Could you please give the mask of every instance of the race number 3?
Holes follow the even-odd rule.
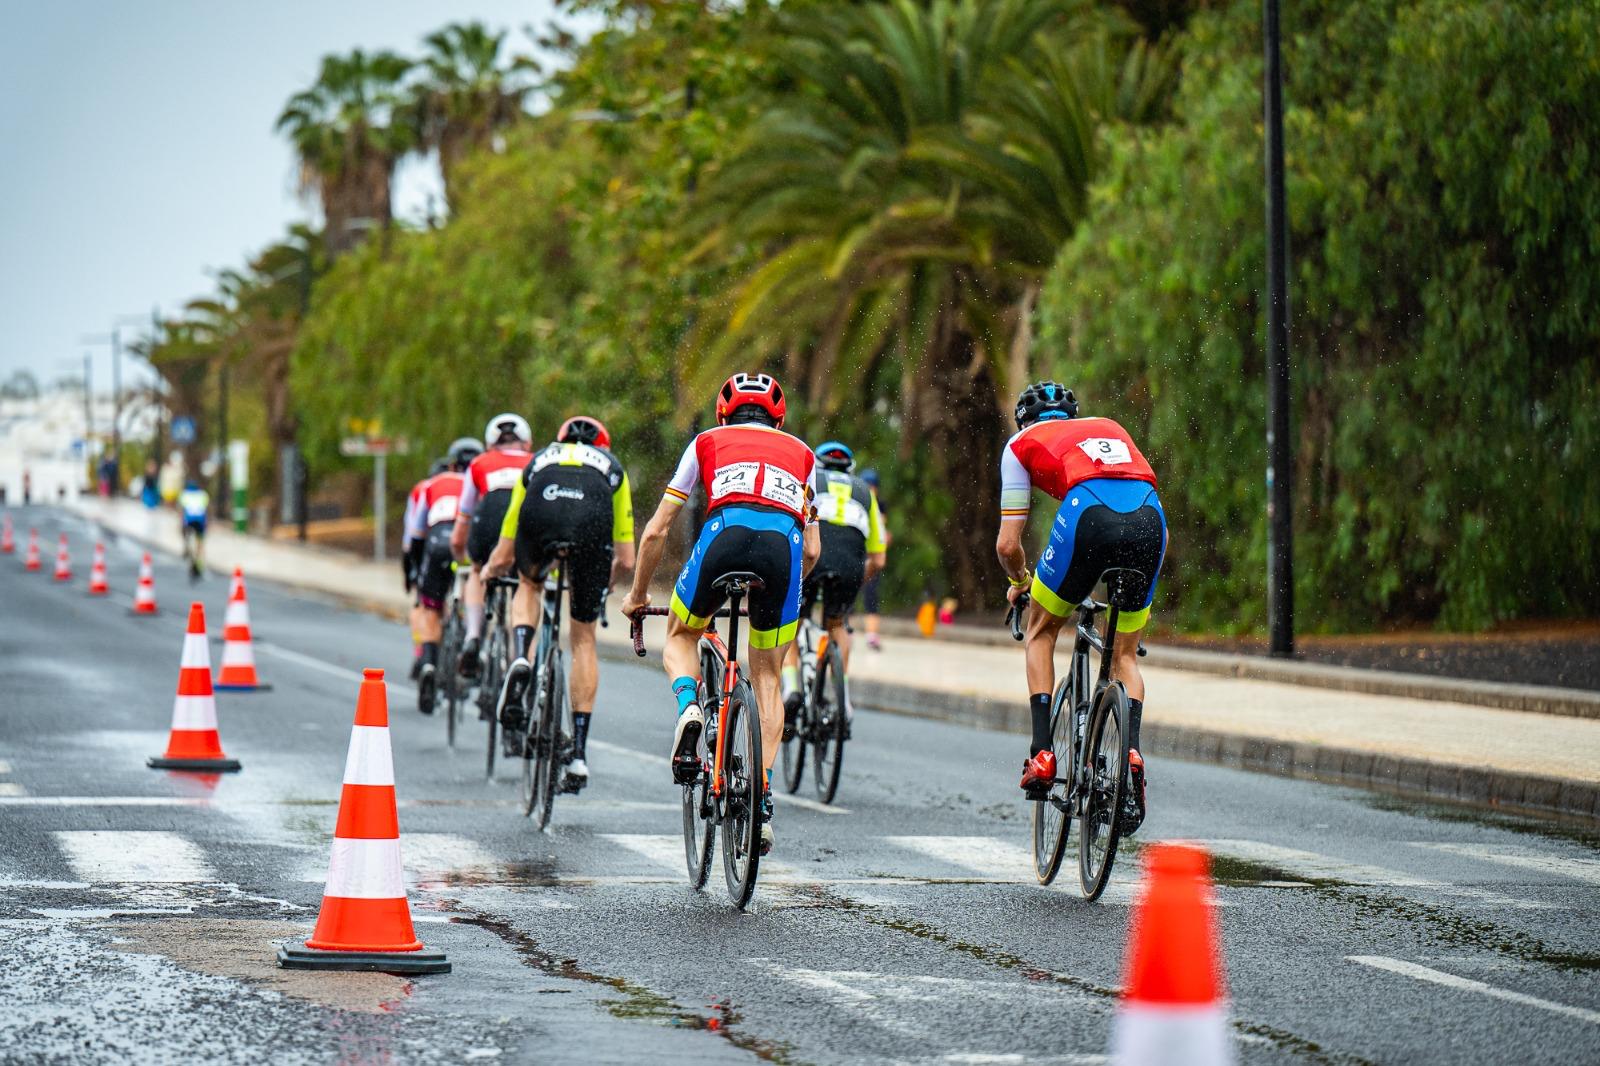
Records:
[[[718,468],[715,472],[711,481],[710,496],[713,501],[731,494],[755,494],[760,462],[750,461],[729,464]]]
[[[802,481],[787,471],[770,464],[765,464],[765,474],[760,496],[798,513],[803,511],[805,503],[805,491]]]
[[[1089,438],[1079,442],[1078,447],[1092,460],[1107,465],[1131,463],[1132,458],[1128,445],[1125,441],[1112,438]]]

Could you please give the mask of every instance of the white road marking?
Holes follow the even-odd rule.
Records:
[[[0,775],[9,775],[12,771],[12,765],[8,760],[0,759]]]
[[[342,666],[308,655],[264,641],[253,640],[254,649],[265,652],[314,670],[359,684],[364,678],[362,671]],[[405,683],[386,678],[387,689],[395,693],[415,698],[416,692],[415,688]]]
[[[1350,885],[1389,888],[1412,888],[1441,892],[1478,900],[1492,905],[1520,909],[1562,909],[1557,905],[1515,898],[1481,888],[1455,885],[1386,868],[1351,862],[1327,855],[1250,840],[1218,839],[1195,841],[1199,845],[1224,856],[1274,866],[1302,877],[1335,881]]]
[[[686,856],[684,840],[680,835],[620,834],[602,834],[603,837],[663,867],[686,872]],[[790,865],[764,858],[759,865],[758,878],[761,883],[798,883],[815,884],[822,882],[816,878],[803,876],[799,870]],[[721,844],[719,832],[719,849]]]
[[[159,831],[80,830],[76,831],[57,831],[53,834],[79,880],[90,882],[205,882],[218,880],[200,848],[178,834]]]
[[[0,782],[0,798],[13,798],[22,797],[27,795],[26,791],[22,785],[14,782]]]
[[[1526,847],[1482,845],[1440,842],[1411,842],[1410,846],[1439,851],[1498,864],[1562,876],[1600,886],[1600,861],[1547,854]]]
[[[1463,991],[1469,991],[1510,1002],[1559,1014],[1592,1024],[1600,1025],[1600,1012],[1543,999],[1530,995],[1489,985],[1483,982],[1447,973],[1409,962],[1381,956],[1346,956],[1347,960],[1365,966]]]
[[[591,738],[589,742],[589,747],[638,760],[651,765],[666,766],[670,764],[667,757]],[[830,815],[849,815],[850,810],[839,806],[825,804],[802,797],[790,795],[775,787],[772,791],[774,798],[779,802]]]
[[[435,879],[443,875],[461,871],[488,872],[498,870],[504,863],[474,840],[450,834],[406,832],[402,834],[401,849],[404,866],[421,879]]]
[[[121,796],[0,796],[0,806],[30,806],[63,807],[76,806],[99,807],[147,807],[188,806],[203,807],[212,805],[211,799],[196,797]]]
[[[1069,842],[1071,853],[1063,859],[1062,870],[1051,887],[1039,885],[1031,850],[1015,843],[990,837],[970,836],[894,836],[886,838],[889,843],[970,871],[989,881],[1035,885],[1071,894],[1079,894],[1079,889],[1074,871],[1076,864],[1076,848]],[[1113,866],[1112,878],[1101,897],[1107,904],[1131,904],[1138,889],[1136,877],[1132,865]]]

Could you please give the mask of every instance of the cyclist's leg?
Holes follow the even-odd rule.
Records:
[[[798,642],[790,642],[780,669],[780,686],[786,719],[785,732],[791,734],[803,699],[801,688],[799,651]],[[817,596],[820,576],[815,569],[802,582],[800,616],[809,615]]]
[[[603,607],[605,592],[610,580],[612,551],[609,539],[601,543],[587,544],[571,553],[567,561],[569,636],[571,656],[569,675],[569,693],[573,716],[573,774],[587,777],[586,744],[598,688],[598,659],[595,641],[595,628]]]
[[[802,535],[799,531],[762,526],[749,529],[743,543],[743,567],[762,576],[764,587],[750,592],[748,601],[749,627],[748,645],[749,673],[759,710],[762,727],[763,760],[768,776],[779,748],[783,731],[784,709],[780,679],[782,663],[797,634],[802,602]]]
[[[485,618],[485,589],[478,564],[471,564],[462,587],[461,597],[463,606],[465,637],[459,668],[463,674],[476,675],[478,667],[477,656]]]
[[[1130,710],[1130,741],[1133,748],[1138,748],[1145,688],[1138,662],[1138,634],[1147,625],[1167,545],[1168,533],[1164,514],[1156,492],[1152,489],[1137,509],[1119,516],[1124,535],[1117,552],[1117,563],[1148,575],[1148,588],[1132,590],[1140,606],[1135,610],[1120,610],[1117,626],[1119,637],[1113,655],[1112,677],[1122,682],[1129,696]]]

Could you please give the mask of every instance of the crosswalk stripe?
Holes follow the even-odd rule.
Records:
[[[685,843],[681,835],[627,834],[601,834],[604,838],[625,848],[660,866],[679,872],[686,871]],[[787,864],[764,858],[759,865],[758,877],[765,882],[792,881],[819,884],[819,878],[804,877],[799,870]],[[722,843],[719,834],[718,847]]]
[[[1600,861],[1547,854],[1524,847],[1483,845],[1441,842],[1411,842],[1410,846],[1438,851],[1507,866],[1556,875],[1600,886]]]
[[[427,878],[467,870],[484,871],[497,869],[504,863],[474,840],[451,834],[408,832],[402,835],[401,850],[404,868],[420,877]]]
[[[163,831],[57,830],[53,835],[79,880],[89,882],[205,882],[218,880],[200,848],[181,835]]]
[[[14,782],[0,782],[0,798],[10,798],[23,797],[27,795],[26,791],[22,785]]]
[[[885,839],[891,844],[967,870],[987,880],[1039,885],[1031,850],[1013,842],[985,836],[892,836]],[[1136,873],[1125,861],[1113,867],[1111,879],[1100,899],[1109,904],[1131,904],[1137,889]],[[1075,874],[1076,852],[1074,848],[1064,860],[1057,880],[1048,889],[1076,894],[1079,890]]]
[[[666,766],[670,763],[667,757],[591,738],[588,743],[591,748],[635,759],[650,765]],[[772,794],[776,801],[832,816],[847,815],[851,813],[849,809],[835,805],[825,804],[803,797],[788,794],[777,788],[773,788]]]

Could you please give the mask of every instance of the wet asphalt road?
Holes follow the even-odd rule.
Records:
[[[1027,814],[1014,789],[1019,738],[862,711],[836,808],[780,801],[777,847],[748,914],[730,908],[718,866],[703,894],[684,884],[677,800],[664,761],[672,723],[664,681],[654,668],[606,661],[590,756],[595,781],[582,797],[560,799],[551,831],[539,835],[520,814],[512,771],[484,780],[482,725],[469,720],[458,749],[447,748],[443,723],[415,713],[402,626],[254,580],[249,584],[258,665],[272,692],[218,696],[224,745],[245,770],[216,780],[147,770],[143,760],[165,746],[188,590],[173,560],[157,560],[159,619],[128,617],[138,550],[111,541],[112,600],[85,596],[90,531],[72,518],[13,508],[20,540],[37,523],[49,549],[59,528],[71,532],[77,577],[69,587],[22,571],[20,548],[0,568],[0,1062],[428,1062],[491,1061],[1064,1062],[1103,1062],[1127,927],[1135,859],[1128,854],[1103,902],[1083,904],[1068,873],[1048,890],[1031,877]],[[1400,804],[1362,792],[1167,761],[1151,761],[1151,813],[1139,840],[1181,837],[1212,841],[1235,1034],[1243,1063],[1600,1061],[1600,851],[1594,838],[1537,824]],[[387,668],[404,854],[419,936],[451,957],[453,974],[423,978],[283,972],[272,964],[273,942],[307,935],[319,901],[360,669]],[[217,637],[228,583],[215,575],[196,587]]]

